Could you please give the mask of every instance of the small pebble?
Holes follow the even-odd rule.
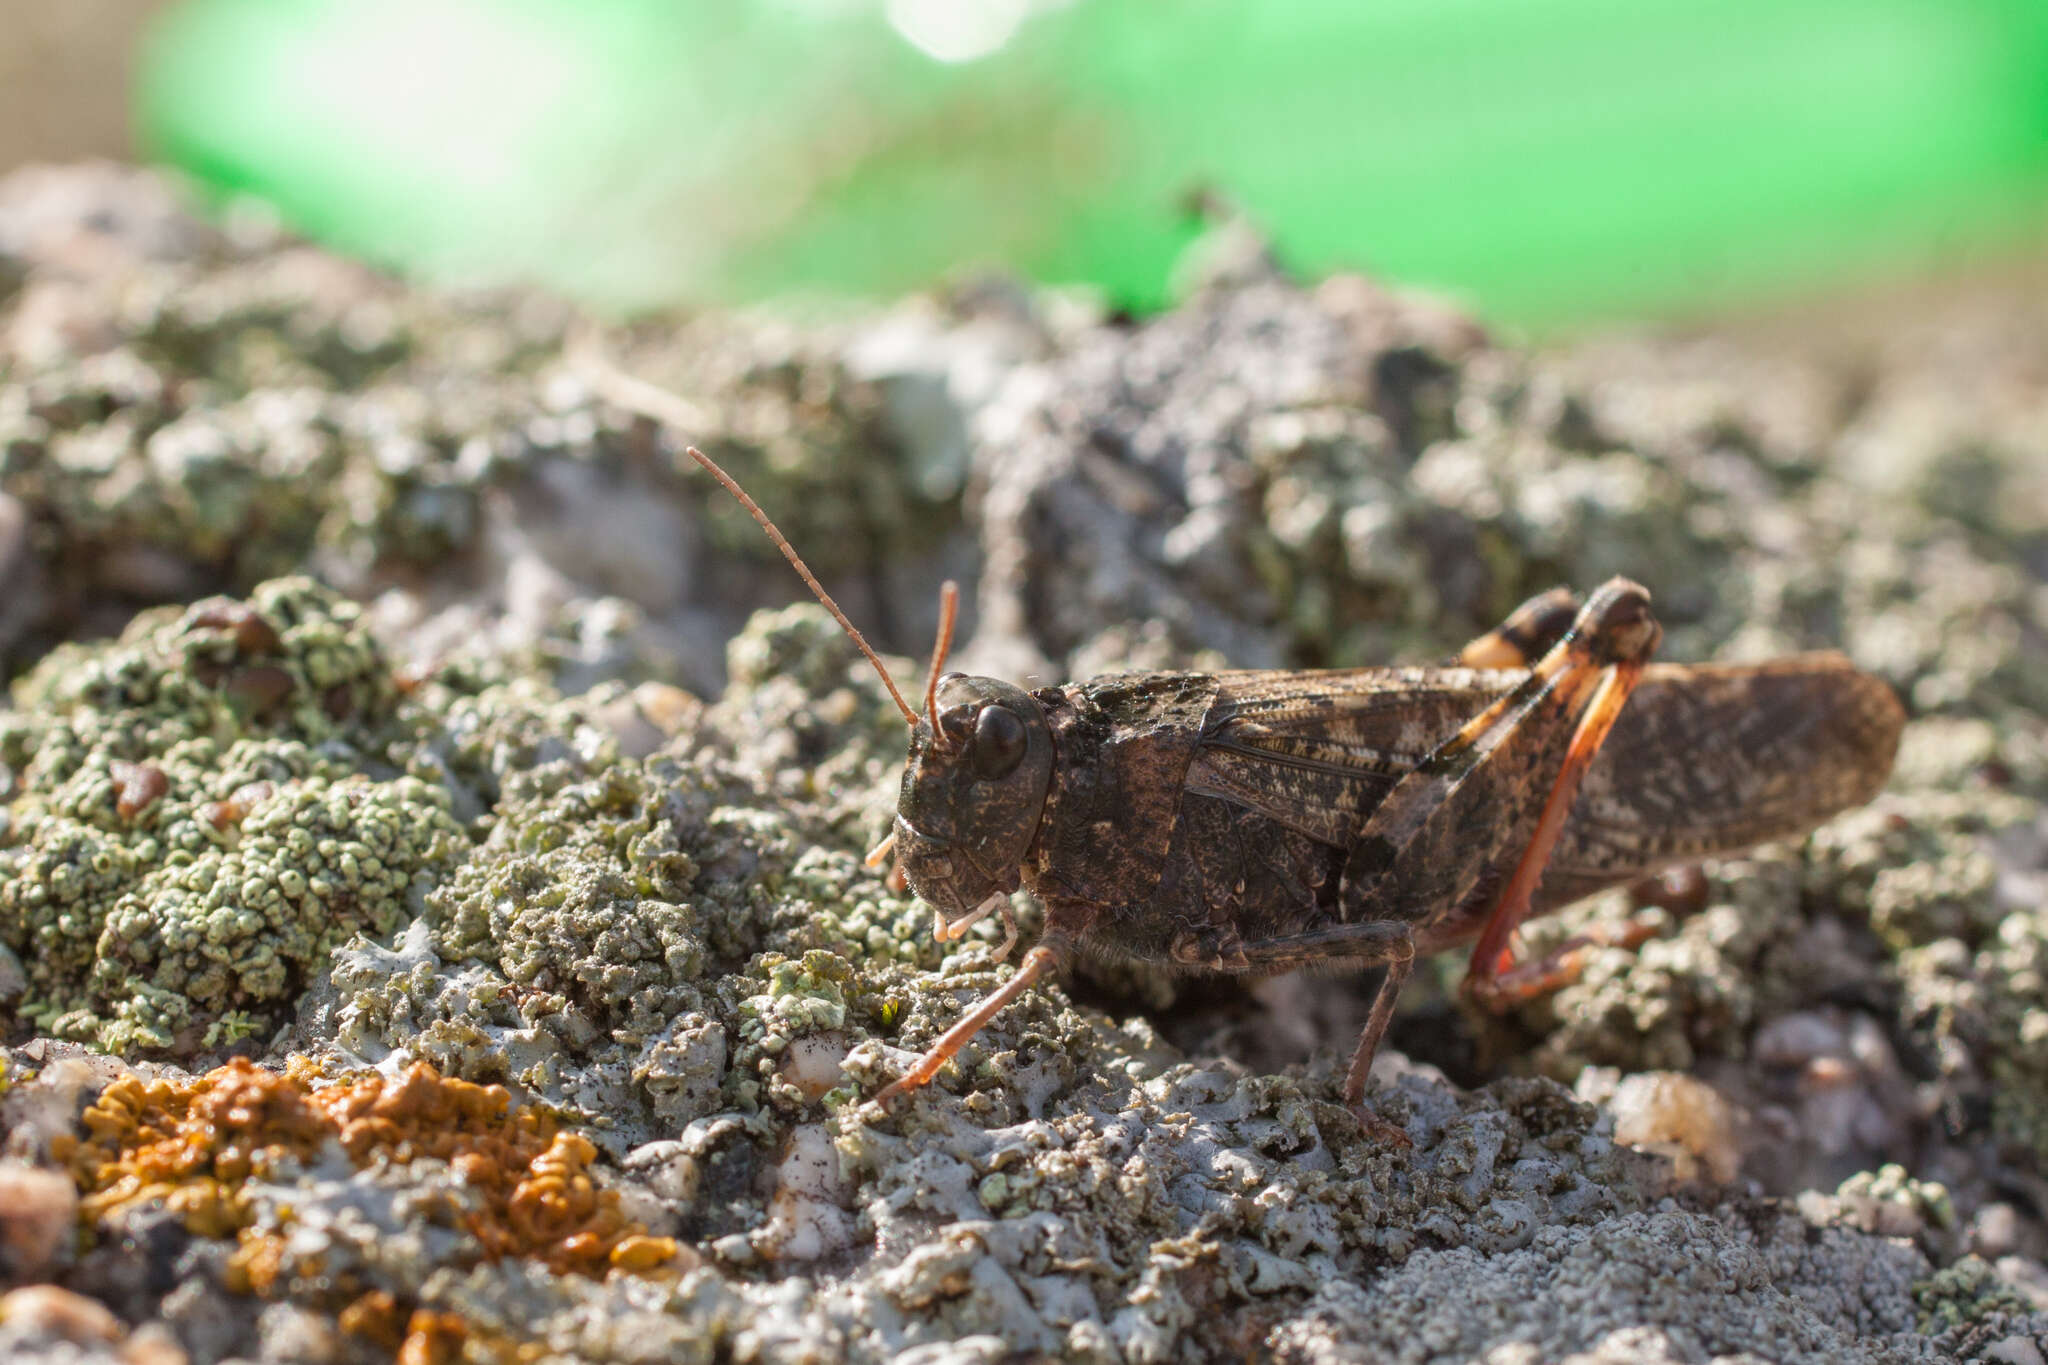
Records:
[[[110,766],[116,800],[116,810],[123,820],[133,820],[157,801],[169,790],[169,779],[162,769],[154,765],[115,761]]]
[[[844,1064],[849,1048],[849,1040],[843,1032],[834,1030],[800,1037],[790,1042],[779,1068],[782,1076],[808,1100],[815,1101],[846,1080]]]
[[[118,1317],[98,1301],[56,1286],[44,1284],[17,1289],[0,1296],[0,1322],[11,1334],[50,1337],[79,1346],[117,1342],[126,1332]]]
[[[1988,1347],[1984,1359],[2006,1365],[2048,1365],[2041,1349],[2031,1338],[2014,1334]]]
[[[2007,1255],[1997,1259],[1994,1265],[2001,1279],[2024,1297],[2036,1312],[2048,1313],[2048,1267],[2037,1260],[2019,1255]]]
[[[1984,1258],[1995,1261],[2018,1250],[2023,1225],[2018,1211],[2011,1203],[1993,1202],[1980,1208],[1971,1221],[1969,1232],[1969,1249]]]
[[[850,1195],[831,1136],[823,1126],[812,1124],[792,1128],[775,1172],[776,1188],[771,1200],[769,1222],[753,1237],[755,1247],[769,1258],[786,1261],[815,1261],[853,1246],[854,1232],[852,1220],[843,1207]]]
[[[77,1214],[77,1192],[72,1180],[63,1174],[10,1161],[0,1163],[0,1281],[24,1282],[46,1277],[68,1245]]]
[[[1714,1088],[1695,1078],[1681,1073],[1656,1072],[1628,1076],[1619,1083],[1608,1106],[1615,1117],[1615,1141],[1673,1156],[1676,1176],[1682,1183],[1702,1178],[1721,1185],[1733,1181],[1740,1167],[1735,1110]]]

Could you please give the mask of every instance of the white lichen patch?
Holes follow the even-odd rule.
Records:
[[[1681,1182],[1704,1180],[1724,1185],[1734,1180],[1741,1166],[1740,1118],[1732,1105],[1708,1084],[1687,1074],[1645,1072],[1623,1078],[1605,1105],[1614,1117],[1614,1141],[1674,1158],[1674,1177]]]

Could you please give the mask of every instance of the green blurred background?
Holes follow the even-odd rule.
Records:
[[[2028,0],[1068,0],[187,0],[164,10],[143,48],[134,108],[140,143],[220,196],[255,195],[310,235],[375,260],[453,282],[541,282],[613,313],[707,302],[885,296],[988,265],[1098,291],[1110,304],[1144,311],[1168,301],[1189,247],[1222,210],[1240,213],[1302,274],[1352,269],[1452,293],[1494,320],[1538,331],[1623,317],[1716,311],[2038,249],[2048,202],[2048,6]]]

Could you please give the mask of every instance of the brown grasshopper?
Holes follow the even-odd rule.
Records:
[[[1661,634],[1642,586],[1612,578],[1583,603],[1561,588],[1534,598],[1444,666],[1305,671],[1123,673],[1028,692],[1005,681],[944,672],[958,593],[947,583],[921,715],[904,700],[878,657],[761,510],[716,463],[692,447],[687,453],[741,501],[876,668],[913,733],[892,834],[869,860],[877,866],[892,847],[911,890],[935,908],[936,937],[947,942],[996,911],[1015,933],[1008,896],[1025,887],[1044,905],[1044,932],[1010,980],[970,1011],[877,1098],[884,1102],[923,1086],[1013,999],[1079,953],[1142,961],[1190,972],[1265,974],[1306,967],[1386,969],[1345,1078],[1344,1098],[1377,1133],[1404,1140],[1362,1106],[1371,1063],[1416,958],[1473,942],[1466,992],[1497,1010],[1569,981],[1581,948],[1640,936],[1577,938],[1539,962],[1516,964],[1509,943],[1521,921],[1670,866],[1800,834],[1878,792],[1890,770],[1905,713],[1888,685],[1829,652],[1733,666],[1651,664]],[[601,392],[631,410],[670,421],[677,399],[612,369],[597,373]]]

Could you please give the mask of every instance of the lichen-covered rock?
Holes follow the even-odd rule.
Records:
[[[0,848],[0,938],[23,963],[26,1013],[56,1036],[88,1039],[113,1050],[168,1049],[187,1056],[269,1033],[323,973],[330,953],[357,932],[386,936],[426,910],[430,891],[461,868],[500,807],[530,794],[536,801],[615,757],[608,733],[541,681],[456,662],[425,679],[402,680],[352,604],[305,579],[263,583],[246,601],[210,599],[182,612],[142,616],[116,644],[58,649],[15,687],[16,710],[0,713],[0,760],[10,777]]]
[[[423,918],[390,950],[367,942],[343,950],[334,969],[330,1036],[353,1057],[381,1060],[401,1053],[473,1078],[514,1081],[605,1126],[617,1151],[736,1102],[749,1108],[788,1083],[776,1074],[791,1041],[847,1025],[854,963],[886,976],[894,964],[937,964],[927,913],[881,886],[842,845],[883,824],[875,785],[887,764],[870,750],[882,715],[894,716],[871,672],[820,612],[802,609],[760,617],[733,645],[735,673],[760,679],[759,690],[742,686],[667,749],[639,761],[608,750],[507,773],[485,839],[425,901]],[[878,981],[860,989],[862,1019],[898,1016]],[[792,734],[826,756],[813,766],[785,747]],[[798,672],[762,663],[801,654],[814,661]]]
[[[386,934],[419,910],[425,893],[469,845],[443,789],[397,770],[391,758],[408,737],[401,698],[381,653],[359,626],[353,606],[302,579],[263,585],[246,604],[216,599],[183,613],[143,619],[116,645],[57,651],[16,689],[22,710],[0,715],[0,753],[19,776],[0,850],[0,935],[29,966],[28,1013],[56,1036],[91,1039],[117,1052],[141,1048],[192,1050],[241,1040],[288,1007],[334,946],[361,928]]]
[[[1832,1233],[1817,1235],[1796,1218],[1762,1216],[1750,1222],[1667,1207],[1624,1214],[1591,1228],[1546,1228],[1528,1248],[1492,1259],[1457,1250],[1422,1254],[1366,1291],[1350,1280],[1322,1285],[1304,1313],[1275,1332],[1278,1359],[1295,1362],[1474,1360],[1543,1361],[1578,1359],[1654,1362],[1734,1357],[1779,1361],[1831,1358],[1898,1361],[1945,1359],[1916,1331],[1908,1292],[1927,1264],[1913,1249]]]
[[[2048,1041],[2048,730],[2041,617],[2048,328],[2001,295],[1818,336],[1595,340],[1547,355],[1508,348],[1441,306],[1344,279],[1307,289],[1247,267],[1136,323],[1014,290],[978,289],[821,327],[709,315],[616,338],[631,367],[684,390],[702,429],[660,433],[592,399],[543,300],[429,298],[291,245],[207,234],[118,177],[87,186],[107,225],[97,255],[0,223],[27,274],[0,317],[0,572],[0,668],[22,675],[0,720],[0,1007],[16,1009],[0,1082],[8,1154],[71,1163],[95,1234],[63,1275],[188,1357],[765,1361],[1240,1360],[2006,1359],[2048,1328],[2038,1298]],[[1589,955],[1580,981],[1497,1022],[1462,1010],[1448,958],[1416,973],[1376,1075],[1374,1104],[1414,1145],[1377,1142],[1335,1101],[1364,1002],[1342,978],[1236,987],[1109,971],[1031,990],[892,1113],[866,1099],[1006,975],[991,921],[954,946],[860,857],[887,830],[905,746],[903,718],[836,626],[799,593],[754,523],[677,458],[693,436],[731,463],[881,645],[923,652],[941,571],[967,580],[964,660],[1035,684],[1127,666],[1357,663],[1443,656],[1532,590],[1623,572],[1649,582],[1678,661],[1837,645],[1896,685],[1913,709],[1889,792],[1815,834],[1528,925],[1528,952],[1629,913],[1658,936]],[[211,1067],[227,1049],[262,1060],[205,1074],[97,1055],[51,1034]],[[113,643],[47,648],[166,596]],[[366,603],[273,573],[308,567]]]
[[[432,294],[253,229],[223,235],[187,218],[158,177],[109,167],[0,180],[0,237],[22,278],[0,321],[0,578],[0,680],[64,637],[116,629],[132,606],[249,589],[270,578],[306,571],[365,595],[383,592],[382,610],[419,628],[422,654],[485,635],[509,650],[539,650],[552,670],[582,686],[624,672],[718,685],[722,644],[750,607],[782,597],[781,559],[722,493],[681,472],[680,452],[597,405],[579,383],[554,371],[574,314],[556,300]],[[926,554],[952,530],[964,452],[955,433],[931,494],[876,449],[942,440],[958,426],[940,381],[934,422],[916,415],[917,348],[858,346],[854,331],[712,315],[638,339],[635,364],[693,394],[703,420],[691,434],[744,476],[855,607],[866,608],[870,555],[845,524],[884,528],[908,552]],[[934,324],[932,348],[958,355]]]

